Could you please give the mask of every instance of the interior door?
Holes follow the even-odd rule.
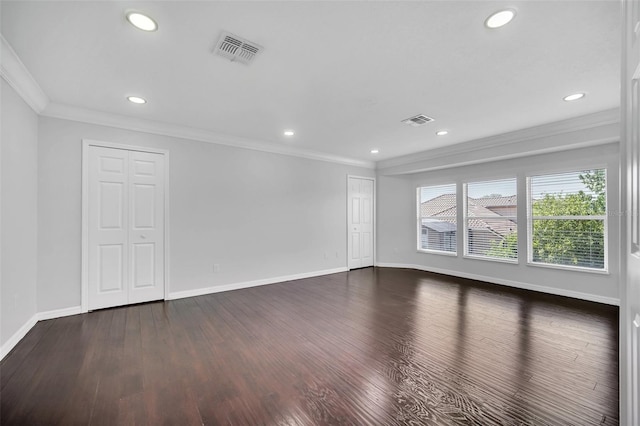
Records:
[[[625,279],[621,291],[621,313],[620,317],[621,337],[621,424],[640,425],[640,2],[636,0],[623,0],[623,29],[621,119],[621,148],[623,153],[622,194],[625,216],[625,220],[622,226],[624,244],[622,248],[623,263],[625,267]]]
[[[162,299],[164,295],[164,156],[160,154],[94,146],[89,146],[88,165],[88,301],[89,310]]]
[[[89,154],[89,190],[88,194],[89,230],[88,264],[89,296],[89,309],[95,309],[126,304],[128,300],[128,283],[129,271],[128,266],[129,250],[128,241],[129,197],[128,178],[129,170],[128,151],[91,146]]]
[[[373,266],[374,262],[374,179],[348,177],[348,268],[351,269]]]
[[[129,160],[130,179],[129,186],[130,199],[129,224],[129,298],[128,303],[135,303],[164,299],[164,196],[164,156],[160,154],[134,151],[130,151]]]

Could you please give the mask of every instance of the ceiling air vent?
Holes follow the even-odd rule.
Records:
[[[421,114],[420,114],[413,117],[403,120],[402,119],[402,123],[408,124],[415,127],[423,125],[429,122],[434,121],[434,119],[425,115]]]
[[[215,48],[214,53],[235,62],[236,61],[249,65],[263,48],[257,44],[241,38],[227,32],[223,32]]]

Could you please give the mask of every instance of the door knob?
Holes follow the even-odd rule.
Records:
[[[142,239],[146,239],[146,236],[144,235],[140,235],[141,240]]]

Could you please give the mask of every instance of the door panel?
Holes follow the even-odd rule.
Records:
[[[352,247],[351,254],[351,258],[350,256],[352,267],[360,267],[361,260],[360,247],[361,249],[360,238],[360,232],[353,232],[351,235],[351,243]]]
[[[103,173],[114,173],[117,175],[123,175],[125,172],[125,158],[119,157],[113,157],[108,154],[105,154],[100,157],[100,171]]]
[[[164,297],[164,155],[160,154],[101,147],[89,146],[88,159],[88,196],[87,200],[88,220],[88,297],[90,310],[160,299]]]
[[[155,213],[156,205],[155,201],[156,189],[155,185],[141,184],[132,184],[132,192],[133,228],[138,230],[145,229],[151,229],[155,228]]]
[[[624,281],[621,287],[621,313],[620,317],[621,339],[621,424],[640,424],[640,9],[639,0],[623,0],[623,33],[621,99],[621,150],[623,154],[622,193],[624,218],[622,226],[622,247],[624,271]]]
[[[363,206],[362,211],[362,223],[366,225],[370,225],[372,222],[372,199],[370,198],[363,198],[362,201]]]
[[[362,255],[362,267],[373,266],[374,263],[373,258],[373,243],[373,213],[374,181],[367,179],[361,179],[361,218],[362,224],[361,233],[362,247],[361,251]]]
[[[98,210],[100,229],[103,230],[111,229],[116,230],[122,230],[123,226],[124,189],[124,184],[119,182],[99,182],[100,200],[100,206]]]
[[[131,224],[129,231],[130,243],[131,263],[129,297],[130,303],[164,299],[164,265],[163,261],[164,251],[164,156],[161,154],[131,151],[130,156],[130,167],[132,171],[130,179],[131,195],[131,208],[130,212]]]
[[[363,248],[362,258],[367,260],[372,258],[373,253],[372,252],[373,242],[372,238],[372,234],[369,232],[363,232],[362,235],[363,239],[362,250]]]
[[[351,217],[351,221],[352,225],[356,225],[360,224],[360,219],[361,215],[360,210],[360,198],[356,195],[355,194],[351,200],[352,212]]]
[[[89,224],[88,269],[89,309],[95,309],[126,304],[128,299],[127,290],[128,271],[127,266],[128,235],[127,230],[128,189],[126,184],[128,171],[127,161],[129,153],[120,150],[100,147],[90,147],[89,156],[88,218]]]
[[[349,232],[348,245],[348,269],[373,266],[374,240],[373,236],[374,218],[373,210],[374,206],[374,181],[370,179],[348,177],[348,228]]]
[[[132,264],[133,268],[133,287],[138,288],[154,286],[156,281],[155,278],[155,243],[141,243],[133,245],[133,260]]]
[[[630,134],[631,144],[630,149],[632,161],[630,165],[631,181],[631,195],[632,217],[638,218],[640,211],[640,175],[639,171],[640,167],[640,120],[636,119],[630,123]],[[631,117],[640,117],[640,74],[639,78],[632,80],[631,101],[630,110],[631,108]],[[632,251],[636,253],[640,252],[640,220],[631,220]]]
[[[134,169],[133,167],[135,177],[136,176],[156,176],[155,161],[146,161],[141,159],[133,160]]]
[[[110,292],[118,292],[123,290],[124,284],[123,263],[123,250],[124,248],[122,244],[115,244],[111,245],[103,244],[98,247],[98,275],[99,279],[98,286],[98,294]]]

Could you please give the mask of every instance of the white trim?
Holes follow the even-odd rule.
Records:
[[[55,103],[48,103],[46,109],[40,114],[49,117],[123,129],[127,130],[204,142],[271,153],[360,167],[374,169],[375,162],[360,160],[288,146],[266,141],[239,137],[191,127],[125,116]]]
[[[609,225],[609,168],[605,165],[593,165],[577,170],[571,170],[547,172],[538,174],[527,174],[526,177],[527,235],[527,257],[526,261],[528,266],[548,268],[609,275],[609,231],[608,233]],[[604,227],[604,268],[601,269],[558,264],[553,264],[542,262],[537,262],[533,260],[533,226],[535,220],[602,220]],[[605,174],[605,215],[579,216],[533,216],[532,178],[541,177],[552,175],[558,175],[574,173],[587,169],[596,170],[604,170]]]
[[[557,264],[553,264],[541,262],[527,261],[527,266],[553,269],[566,270],[578,272],[592,273],[593,274],[610,275],[609,271],[606,267],[601,269],[569,265]]]
[[[41,312],[36,315],[39,322],[40,321],[47,320],[69,316],[81,314],[82,312],[82,306],[75,306],[73,307],[65,308]]]
[[[89,141],[82,141],[81,188],[81,311],[84,313],[88,312],[89,301],[88,294],[88,283],[89,279],[88,272],[88,265],[89,237],[88,220],[89,216],[88,211],[88,183],[89,179],[88,156]]]
[[[503,263],[515,265],[519,265],[519,258],[514,259],[494,257],[478,255],[468,254],[464,254],[462,258],[468,259],[486,261]]]
[[[453,257],[457,257],[458,255],[457,251],[453,252],[446,251],[442,250],[426,249],[419,249],[421,248],[417,249],[417,253],[421,253],[439,255],[449,256]]]
[[[165,284],[164,293],[164,298],[166,301],[170,291],[170,210],[170,156],[168,150],[164,154],[165,165],[164,163],[164,175],[165,179],[164,186],[164,280]]]
[[[399,268],[412,269],[429,272],[470,279],[517,288],[568,297],[611,305],[620,306],[620,299],[575,291],[562,289],[510,280],[468,273],[446,269],[429,267],[423,265],[392,263],[379,263],[378,267]]]
[[[0,75],[18,94],[37,114],[41,113],[50,102],[47,96],[22,62],[16,53],[3,36],[0,33]]]
[[[349,270],[349,261],[351,254],[349,251],[349,244],[350,212],[351,208],[350,191],[349,179],[353,178],[356,179],[371,180],[373,183],[373,192],[372,207],[373,211],[372,215],[373,221],[372,225],[373,227],[373,267],[377,266],[377,225],[376,218],[377,204],[376,206],[377,196],[376,178],[368,176],[361,176],[349,174],[347,176],[347,210],[347,222],[346,227],[347,231],[346,240],[346,260],[347,270]]]
[[[515,158],[536,154],[559,151],[602,144],[619,141],[619,134],[573,143],[566,145],[556,143],[544,148],[539,147],[530,141],[560,136],[569,133],[603,127],[620,122],[620,108],[615,108],[573,118],[545,124],[483,138],[457,143],[446,147],[427,150],[421,152],[378,161],[377,169],[389,169],[429,160],[442,159],[472,152],[478,152],[489,149],[508,146],[523,145],[520,153],[506,154],[502,157],[493,156],[489,159],[482,159],[459,162],[449,158],[446,165],[439,167],[430,167],[409,171],[399,171],[400,174],[435,170],[504,159]]]
[[[258,280],[242,282],[206,288],[176,292],[172,293],[166,293],[165,300],[172,300],[234,290],[295,280],[333,274],[337,273],[346,272],[346,267],[338,268],[295,274]],[[0,361],[26,336],[26,335],[36,324],[39,321],[52,319],[75,315],[87,312],[82,306],[71,307],[36,313],[0,347]]]
[[[483,215],[479,215],[477,216],[467,216],[463,219],[468,220],[476,219],[485,220],[493,220],[500,219],[513,220],[513,219],[517,220],[517,216],[513,215],[508,216],[504,215],[495,216]],[[571,216],[572,218],[576,218],[578,216]],[[588,218],[592,218],[594,216],[588,216]],[[554,219],[558,217],[553,217]],[[468,213],[468,210],[464,210],[467,211]]]
[[[60,309],[36,313],[18,330],[0,347],[0,360],[4,359],[11,351],[39,321],[63,317],[80,314],[82,310],[80,306]]]
[[[184,298],[193,297],[222,292],[259,286],[314,277],[333,274],[347,271],[347,267],[337,268],[317,271],[270,278],[250,281],[240,282],[204,288],[169,293],[167,300],[172,300]]]
[[[169,241],[170,229],[169,223],[170,217],[170,162],[170,154],[168,150],[130,145],[87,139],[82,139],[82,193],[81,197],[82,211],[82,240],[81,271],[81,312],[85,313],[89,311],[88,289],[88,250],[89,246],[88,237],[89,233],[88,224],[88,151],[90,146],[94,146],[119,149],[130,151],[136,151],[160,154],[164,156],[165,161],[164,186],[164,301],[168,298],[170,286],[169,263],[170,239]]]
[[[127,130],[204,142],[302,158],[371,169],[375,169],[376,163],[372,161],[362,160],[289,146],[282,145],[264,140],[259,140],[234,136],[207,130],[110,113],[57,103],[50,100],[4,37],[0,33],[0,75],[21,97],[35,112],[43,116],[123,129]]]
[[[0,360],[2,360],[26,335],[33,327],[37,323],[38,319],[38,314],[35,314],[22,325],[0,348]]]
[[[422,248],[422,228],[424,219],[441,219],[450,220],[452,216],[442,216],[438,215],[430,216],[422,216],[422,208],[421,210],[422,201],[421,192],[423,188],[454,187],[456,199],[456,207],[458,204],[458,198],[459,196],[458,185],[457,181],[453,183],[449,183],[429,185],[418,185],[416,188],[416,251],[420,253],[424,253],[454,256],[458,256],[459,238],[459,222],[458,218],[459,214],[457,214],[455,218],[456,232],[456,251],[450,252],[452,251],[424,248]]]
[[[130,151],[144,152],[149,153],[155,153],[165,155],[169,154],[168,150],[150,147],[146,147],[130,145],[126,144],[103,141],[96,140],[92,139],[82,138],[84,148],[84,144],[94,146],[101,147],[118,149]]]
[[[606,220],[609,215],[605,214],[606,215],[576,215],[570,216],[572,215],[562,216],[532,216],[532,220]]]
[[[480,180],[468,180],[461,182],[463,197],[463,210],[462,214],[463,218],[463,258],[485,261],[499,262],[511,264],[518,264],[520,256],[517,251],[517,244],[516,247],[516,258],[514,259],[483,255],[474,254],[469,252],[470,245],[469,238],[471,227],[469,223],[472,220],[509,220],[516,224],[516,234],[517,232],[517,215],[518,175],[509,174],[508,177]],[[498,183],[503,183],[506,181],[513,181],[516,189],[516,215],[512,215],[486,216],[482,215],[476,216],[469,216],[469,203],[468,188],[469,184],[482,184],[484,185]],[[492,232],[496,232],[489,228]]]

